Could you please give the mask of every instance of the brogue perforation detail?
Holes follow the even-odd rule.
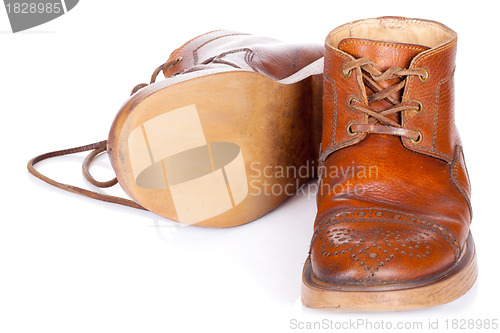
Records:
[[[340,261],[344,255],[350,257],[354,264],[367,272],[368,278],[374,278],[378,272],[397,261],[403,257],[411,258],[414,260],[424,260],[434,252],[428,240],[437,241],[434,236],[425,231],[419,231],[399,230],[393,231],[380,227],[376,227],[367,232],[362,232],[349,228],[339,228],[331,229],[326,232],[326,237],[322,237],[321,255],[327,257],[339,257]]]
[[[327,229],[340,223],[359,222],[361,220],[368,223],[373,222],[396,223],[416,226],[438,234],[444,238],[450,245],[453,250],[456,262],[459,258],[462,251],[460,244],[449,230],[435,223],[407,214],[395,211],[384,209],[354,209],[347,211],[341,212],[330,218],[324,219],[317,224],[312,238],[311,245],[317,240],[321,238],[320,234]],[[403,249],[403,255],[406,255],[407,253],[414,254]],[[432,236],[428,233],[422,233],[429,237]],[[405,246],[399,246],[398,251]]]

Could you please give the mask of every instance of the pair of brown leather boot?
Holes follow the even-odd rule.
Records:
[[[155,70],[150,83],[136,86],[113,122],[108,141],[42,155],[31,160],[28,166],[31,173],[52,185],[97,199],[149,210],[171,220],[207,227],[229,227],[251,222],[276,208],[310,178],[319,177],[318,209],[310,252],[304,267],[302,301],[308,307],[348,310],[408,309],[437,305],[457,299],[471,288],[477,276],[475,248],[469,229],[471,219],[470,186],[459,136],[454,123],[454,75],[457,34],[440,23],[426,20],[386,17],[352,22],[335,29],[328,35],[325,45],[288,45],[272,39],[227,31],[214,31],[195,38],[173,52],[168,61]],[[105,187],[119,183],[132,200],[113,197],[57,182],[38,173],[32,166],[43,159],[92,149],[84,164],[84,175],[94,186]],[[97,155],[107,150],[117,178],[108,182],[97,182],[89,173],[90,164]],[[161,71],[167,79],[154,83]]]

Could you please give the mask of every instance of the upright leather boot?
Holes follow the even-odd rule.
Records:
[[[454,121],[454,78],[457,34],[440,23],[417,19],[385,17],[352,22],[333,30],[326,39],[325,53],[323,133],[320,163],[320,184],[317,202],[318,206],[310,252],[303,273],[302,301],[308,307],[341,310],[380,310],[428,307],[452,301],[466,293],[473,285],[477,275],[475,247],[469,228],[471,220],[470,187],[461,143]]]
[[[166,62],[154,71],[150,84],[140,84],[133,89],[132,96],[119,111],[111,128],[108,141],[42,155],[30,161],[28,167],[31,173],[49,183],[64,189],[98,199],[146,209],[171,220],[207,227],[232,227],[253,221],[277,207],[313,175],[321,134],[322,63],[323,49],[322,45],[286,44],[273,39],[221,30],[211,32],[192,39],[174,52]],[[134,201],[109,196],[60,183],[39,174],[32,165],[46,158],[93,149],[84,163],[84,175],[94,186],[105,187],[118,183]],[[96,181],[89,173],[89,166],[94,157],[106,150],[109,155],[117,179],[107,182]],[[157,76],[162,71],[167,79],[155,83]]]

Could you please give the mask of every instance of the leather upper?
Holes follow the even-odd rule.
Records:
[[[453,77],[455,68],[456,34],[437,22],[390,17],[353,22],[334,30],[327,38],[325,54],[323,131],[318,210],[311,247],[312,273],[321,282],[339,285],[390,285],[405,284],[432,279],[452,268],[460,259],[468,234],[472,214],[470,204],[470,186],[459,136],[454,123],[454,94]],[[401,136],[371,133],[350,133],[347,126],[352,122],[367,124],[371,121],[368,116],[349,107],[349,100],[354,97],[368,106],[368,97],[375,92],[365,85],[360,86],[362,70],[354,70],[347,77],[343,71],[344,63],[363,57],[371,59],[381,72],[391,67],[426,68],[428,77],[408,76],[403,93],[392,97],[407,101],[419,101],[423,107],[419,112],[408,110],[390,116],[404,128],[421,132],[424,138],[418,143]],[[386,99],[369,103],[378,113],[392,106]],[[393,78],[391,82],[380,82],[383,87],[402,81]],[[428,40],[411,36],[419,36],[426,35]]]
[[[189,41],[172,53],[169,59],[174,59],[182,57],[182,61],[175,65],[167,68],[165,74],[168,76],[189,71],[220,67],[232,68],[258,72],[276,80],[280,80],[293,74],[323,56],[324,50],[323,45],[307,44],[287,44],[274,39],[226,30],[216,30],[197,37]]]

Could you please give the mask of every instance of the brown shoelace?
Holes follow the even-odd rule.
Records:
[[[29,171],[32,175],[49,184],[64,190],[98,200],[122,205],[145,210],[147,210],[134,201],[127,199],[104,194],[88,190],[78,187],[58,182],[38,172],[34,167],[39,162],[49,158],[93,150],[93,153],[97,151],[102,152],[106,150],[107,142],[106,140],[83,146],[46,153],[38,156],[30,160],[27,166]],[[115,181],[116,179],[102,184],[109,184],[109,183]],[[91,159],[92,159],[100,153],[96,153]]]
[[[352,70],[359,69],[362,71],[362,76],[358,80],[361,89],[368,87],[375,92],[368,96],[368,104],[365,104],[355,98],[349,99],[349,107],[366,114],[369,116],[367,124],[361,124],[354,122],[350,122],[347,127],[348,134],[353,135],[357,133],[369,133],[395,135],[409,138],[414,142],[418,142],[422,140],[422,135],[419,131],[403,128],[402,125],[387,117],[406,110],[413,110],[417,112],[421,110],[422,106],[420,102],[415,100],[411,101],[402,102],[390,96],[406,87],[407,77],[413,75],[418,76],[424,81],[428,78],[428,74],[427,70],[423,68],[407,69],[396,67],[392,67],[381,73],[375,66],[372,60],[367,58],[361,58],[346,63],[342,70],[345,77],[349,76]],[[370,107],[370,104],[381,100],[385,100],[391,103],[392,107],[382,111],[377,111]],[[377,83],[395,78],[405,78],[396,84],[383,88]]]
[[[82,166],[82,171],[85,178],[88,182],[97,187],[104,188],[111,187],[118,183],[117,178],[107,181],[102,182],[95,179],[90,173],[90,166],[93,160],[99,155],[107,151],[107,141],[103,140],[95,143],[78,147],[51,152],[40,155],[30,160],[27,166],[29,171],[32,175],[49,184],[64,190],[102,201],[118,204],[144,210],[146,209],[134,201],[119,197],[104,194],[88,190],[78,187],[58,182],[42,174],[33,167],[38,163],[46,159],[61,156],[83,152],[92,150],[91,152],[85,159]],[[161,70],[166,77],[166,69],[171,66],[178,64],[183,59],[180,57],[168,61],[156,68],[151,77],[150,84],[154,83]],[[135,86],[132,91],[131,96],[139,90],[149,85],[144,83]]]
[[[150,83],[149,84],[143,83],[137,85],[132,89],[131,94],[132,95],[136,93],[139,90],[155,82],[157,77],[161,71],[163,73],[166,79],[167,77],[166,71],[168,67],[173,66],[181,62],[182,61],[182,57],[177,57],[179,58],[171,59],[169,60],[164,63],[156,68],[151,77]]]
[[[90,173],[90,165],[95,157],[107,151],[107,145],[105,144],[97,148],[90,153],[85,159],[83,163],[82,170],[83,174],[87,181],[88,181],[96,187],[105,188],[113,186],[118,183],[116,177],[110,181],[102,182],[96,180]],[[151,77],[150,84],[154,83],[156,80],[160,72],[164,72],[163,73],[166,79],[167,77],[166,71],[168,67],[175,65],[182,61],[182,56],[174,59],[170,59],[155,69]],[[149,85],[145,83],[137,84],[131,91],[131,96],[141,89]]]

